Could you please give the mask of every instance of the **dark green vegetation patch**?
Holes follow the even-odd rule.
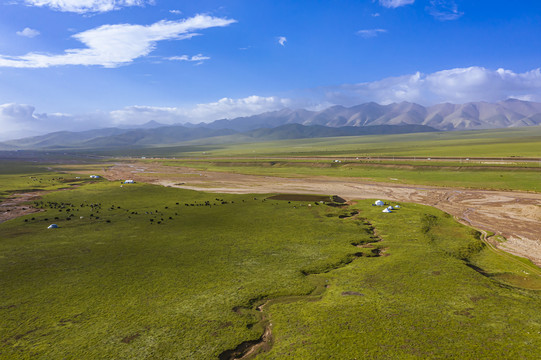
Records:
[[[331,196],[325,195],[298,194],[279,194],[268,197],[269,200],[278,200],[293,201],[310,202],[314,202],[333,203],[342,204],[346,203],[346,200],[336,195]]]

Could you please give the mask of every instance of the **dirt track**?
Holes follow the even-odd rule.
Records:
[[[466,221],[475,227],[502,235],[509,240],[503,244],[498,245],[501,249],[530,259],[541,267],[541,194],[518,192],[476,190],[410,185],[400,185],[368,182],[351,178],[320,177],[304,178],[288,178],[245,175],[229,173],[203,171],[187,168],[135,163],[137,164],[117,164],[104,174],[109,180],[126,179],[188,189],[225,193],[292,193],[335,194],[347,199],[372,199],[379,198],[386,200],[418,203],[433,206]]]

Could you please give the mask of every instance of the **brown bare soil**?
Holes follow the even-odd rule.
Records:
[[[509,240],[496,246],[511,253],[531,259],[536,265],[541,265],[541,194],[521,192],[478,190],[369,182],[361,179],[326,177],[292,178],[246,175],[230,173],[204,171],[183,167],[163,166],[159,164],[139,163],[119,163],[104,172],[104,176],[111,180],[126,179],[174,187],[220,193],[278,193],[301,194],[336,194],[347,200],[358,199],[380,199],[398,202],[411,202],[433,206],[453,215],[474,227],[495,233]]]
[[[37,199],[44,193],[36,191],[37,192],[19,193],[14,194],[6,200],[0,202],[0,223],[28,214],[38,212],[41,210],[32,207],[24,203]]]

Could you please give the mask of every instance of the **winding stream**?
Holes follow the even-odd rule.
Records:
[[[258,318],[258,322],[254,325],[260,327],[264,330],[262,334],[258,339],[244,341],[232,349],[222,352],[218,357],[219,360],[243,360],[252,359],[260,353],[270,351],[273,344],[272,323],[267,309],[273,304],[282,303],[288,303],[300,301],[318,301],[322,299],[328,285],[326,285],[324,279],[319,279],[313,276],[322,273],[313,273],[301,272],[315,284],[314,290],[306,295],[283,296],[274,298],[262,299],[253,299],[249,301],[252,307],[236,307],[231,310],[238,314],[252,314]],[[356,259],[363,256],[370,257],[378,257],[382,255],[383,250],[373,245],[382,240],[376,233],[372,224],[366,219],[359,219],[367,227],[371,241],[360,243],[353,243],[350,245],[360,248],[371,248],[370,253],[357,252],[351,255],[351,260],[339,263],[334,267],[323,272],[324,273],[346,266]],[[351,218],[357,218],[357,213],[355,213]],[[250,324],[250,329],[254,326]]]

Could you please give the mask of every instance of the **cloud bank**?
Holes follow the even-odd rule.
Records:
[[[111,112],[110,115],[113,123],[119,125],[125,125],[135,122],[141,124],[153,120],[166,123],[192,122],[190,123],[206,122],[226,118],[233,118],[258,114],[269,111],[279,110],[290,106],[293,104],[291,100],[277,97],[264,97],[252,95],[248,97],[239,99],[223,98],[215,102],[200,104],[188,108],[172,107],[133,106]]]
[[[117,10],[123,7],[138,6],[143,6],[146,4],[153,4],[154,0],[78,0],[25,0],[25,4],[28,6],[43,7],[47,7],[55,11],[79,13],[100,12],[105,12]]]
[[[522,73],[516,73],[510,70],[501,69],[491,70],[481,67],[471,67],[467,68],[458,68],[440,71],[429,74],[418,73],[403,76],[386,78],[378,81],[324,88],[320,89],[323,99],[331,103],[346,105],[353,105],[364,102],[373,101],[384,104],[405,101],[415,102],[424,105],[430,105],[443,102],[461,103],[473,101],[481,101],[496,102],[510,97],[541,102],[541,69],[536,69]]]
[[[224,118],[231,118],[254,115],[269,111],[273,111],[297,105],[292,100],[276,97],[262,97],[256,95],[238,99],[224,98],[215,102],[200,104],[189,107],[177,107],[131,106],[109,112],[103,112],[75,115],[57,113],[51,114],[37,113],[35,107],[30,105],[12,103],[0,105],[0,141],[48,133],[62,130],[79,131],[107,127],[140,125],[153,120],[166,124],[184,123],[189,122],[193,123],[206,122]]]
[[[85,130],[99,127],[137,125],[153,120],[166,124],[208,122],[219,119],[247,116],[288,108],[301,108],[320,109],[333,105],[351,106],[371,101],[383,104],[406,101],[429,105],[446,102],[461,103],[476,101],[495,102],[509,98],[541,102],[541,68],[521,73],[503,69],[492,70],[481,67],[469,67],[444,70],[427,74],[419,73],[387,78],[378,81],[310,89],[300,93],[295,93],[287,98],[274,96],[264,97],[255,95],[238,99],[224,98],[214,102],[182,107],[131,106],[108,112],[77,115],[36,113],[33,105],[9,104],[0,105],[0,140],[62,130]]]
[[[24,104],[9,103],[0,105],[0,140],[3,140],[42,134],[58,130],[72,128],[74,119],[73,116],[62,114],[40,114],[35,112],[35,106]],[[89,116],[86,120],[90,120]]]
[[[45,68],[55,66],[75,65],[98,66],[113,68],[132,62],[136,59],[147,55],[155,49],[157,42],[165,40],[182,40],[198,35],[195,31],[214,27],[224,27],[236,22],[236,20],[202,15],[197,15],[190,18],[178,21],[169,21],[163,20],[147,26],[126,24],[105,25],[73,35],[75,39],[85,44],[86,48],[66,50],[64,54],[55,55],[36,53],[31,53],[21,56],[10,56],[0,55],[0,67],[27,68]]]

